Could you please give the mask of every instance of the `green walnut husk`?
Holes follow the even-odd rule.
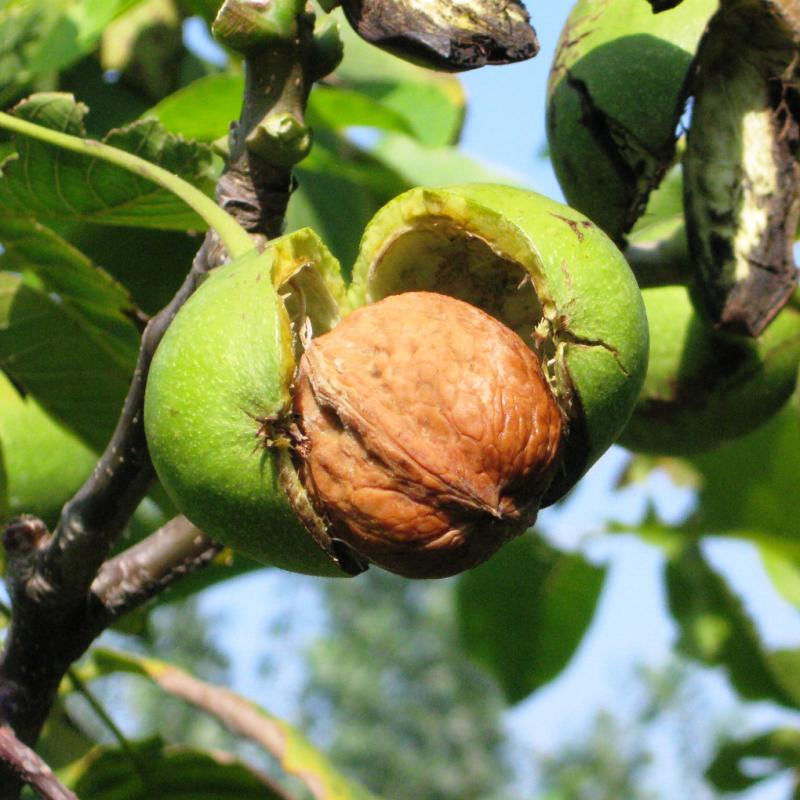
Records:
[[[373,0],[342,0],[341,4],[350,25],[365,40],[407,60],[435,69],[450,71],[464,71],[490,64],[503,64],[521,61],[535,56],[539,49],[539,44],[524,5],[517,0]]]
[[[333,328],[349,310],[395,293],[422,289],[452,295],[482,308],[520,334],[539,357],[565,421],[558,466],[544,502],[559,499],[614,440],[629,418],[646,372],[647,327],[640,293],[623,257],[607,237],[580,213],[534,193],[492,185],[411,190],[385,205],[366,229],[348,290],[339,273],[339,265],[312,231],[306,229],[272,241],[261,254],[252,253],[214,272],[181,309],[160,344],[151,367],[145,405],[145,422],[151,455],[160,480],[180,509],[209,535],[265,563],[300,572],[324,575],[354,574],[364,568],[365,561],[329,534],[327,524],[319,518],[300,480],[294,460],[297,422],[292,415],[293,380],[304,342]]]
[[[560,498],[613,442],[627,422],[646,371],[647,327],[639,289],[622,255],[604,233],[579,212],[531,191],[477,183],[438,190],[419,188],[400,195],[380,210],[366,229],[354,270],[350,295],[352,304],[372,302],[394,292],[416,289],[448,293],[479,307],[500,319],[540,353],[545,373],[568,422],[562,446],[561,468],[545,498],[545,505]]]
[[[795,389],[800,358],[800,313],[792,305],[784,309],[760,337],[733,336],[715,332],[693,307],[687,288],[681,285],[645,289],[643,293],[650,329],[650,357],[647,378],[632,418],[619,440],[620,444],[637,451],[669,455],[687,455],[712,449],[759,427],[785,405]]]
[[[658,184],[675,155],[676,132],[686,98],[685,86],[696,48],[707,21],[717,7],[717,0],[696,0],[656,14],[644,0],[580,0],[575,5],[562,32],[548,82],[547,129],[552,162],[568,203],[587,215],[616,241],[620,242],[645,207],[649,192]]]
[[[345,296],[338,263],[314,234],[305,230],[273,241],[261,254],[255,251],[213,272],[178,313],[157,349],[149,375],[145,403],[145,425],[151,457],[164,488],[187,517],[209,535],[262,562],[305,574],[334,575],[359,571],[344,564],[321,532],[310,536],[295,508],[302,508],[304,498],[289,453],[291,388],[303,326],[308,318],[318,335],[337,323]]]
[[[758,336],[791,297],[798,280],[792,251],[800,212],[800,163],[796,160],[800,141],[800,64],[800,7],[795,0],[732,0],[721,5],[701,41],[691,85],[694,102],[692,120],[683,161],[687,233],[696,277],[696,292],[713,324],[732,332]]]

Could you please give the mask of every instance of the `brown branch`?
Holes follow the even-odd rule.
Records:
[[[209,267],[207,255],[215,240],[209,235],[197,255],[189,275],[171,303],[150,321],[142,339],[138,364],[115,432],[92,475],[63,509],[59,524],[51,538],[44,534],[41,521],[30,519],[9,528],[4,537],[8,559],[7,578],[14,613],[0,661],[0,714],[26,743],[34,743],[49,711],[58,686],[68,666],[85,651],[102,629],[103,609],[89,591],[94,576],[154,477],[145,439],[142,412],[147,372],[155,349],[172,318]],[[0,770],[0,798],[5,796],[7,787]]]
[[[21,781],[33,787],[43,800],[78,800],[77,796],[69,790],[56,778],[51,769],[36,753],[18,739],[10,727],[3,724],[0,728],[0,760],[6,763]]]
[[[0,720],[12,727],[22,742],[35,743],[66,670],[113,619],[158,593],[182,575],[209,562],[219,547],[183,521],[177,521],[105,564],[111,550],[155,477],[144,433],[143,404],[148,372],[154,352],[172,319],[208,271],[224,262],[224,253],[216,236],[209,232],[183,284],[169,305],[150,321],[143,334],[136,368],[115,432],[92,475],[64,508],[52,537],[38,519],[26,518],[11,526],[4,537],[8,554],[7,577],[13,612],[0,663]],[[262,241],[279,234],[293,184],[292,165],[304,155],[304,108],[313,79],[321,77],[319,57],[313,38],[313,15],[299,12],[291,36],[248,45],[245,54],[247,78],[241,118],[231,133],[231,157],[217,188],[217,201]],[[17,797],[20,786],[19,773],[0,767],[0,800]],[[254,0],[226,0],[225,7],[246,6],[263,10],[263,4]]]
[[[110,622],[131,609],[137,607],[159,593],[181,577],[204,567],[222,550],[222,545],[210,539],[182,515],[172,519],[161,528],[143,540],[104,564],[92,584],[91,591],[103,606]]]
[[[59,603],[85,595],[89,585],[155,477],[146,444],[143,412],[145,388],[150,365],[156,349],[176,313],[194,291],[206,273],[218,264],[218,245],[215,235],[209,234],[201,247],[184,282],[169,304],[150,320],[143,334],[137,363],[118,423],[110,441],[93,472],[77,493],[63,508],[58,525],[48,546],[42,551],[37,568],[43,578],[59,596]]]

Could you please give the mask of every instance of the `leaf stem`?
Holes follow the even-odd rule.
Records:
[[[97,158],[144,177],[171,192],[182,200],[207,222],[210,227],[214,228],[232,258],[237,258],[253,249],[254,242],[244,228],[230,215],[218,206],[216,202],[188,182],[168,171],[133,154],[92,139],[85,139],[38,125],[0,111],[0,127],[91,158]]]

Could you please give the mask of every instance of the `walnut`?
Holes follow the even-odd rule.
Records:
[[[298,471],[314,506],[330,525],[330,535],[385,569],[410,577],[444,577],[483,562],[506,541],[531,525],[557,465],[563,419],[536,356],[516,333],[479,309],[454,298],[427,292],[408,292],[356,310],[330,332],[311,341],[300,362],[294,401],[303,441]]]

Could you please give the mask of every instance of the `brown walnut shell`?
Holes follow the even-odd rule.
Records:
[[[299,474],[318,512],[329,522],[331,535],[376,564],[407,577],[444,577],[478,564],[534,522],[542,494],[547,490],[556,467],[563,419],[536,356],[516,333],[479,309],[454,298],[427,292],[408,292],[356,310],[330,332],[311,341],[300,363],[293,406],[300,423]]]

